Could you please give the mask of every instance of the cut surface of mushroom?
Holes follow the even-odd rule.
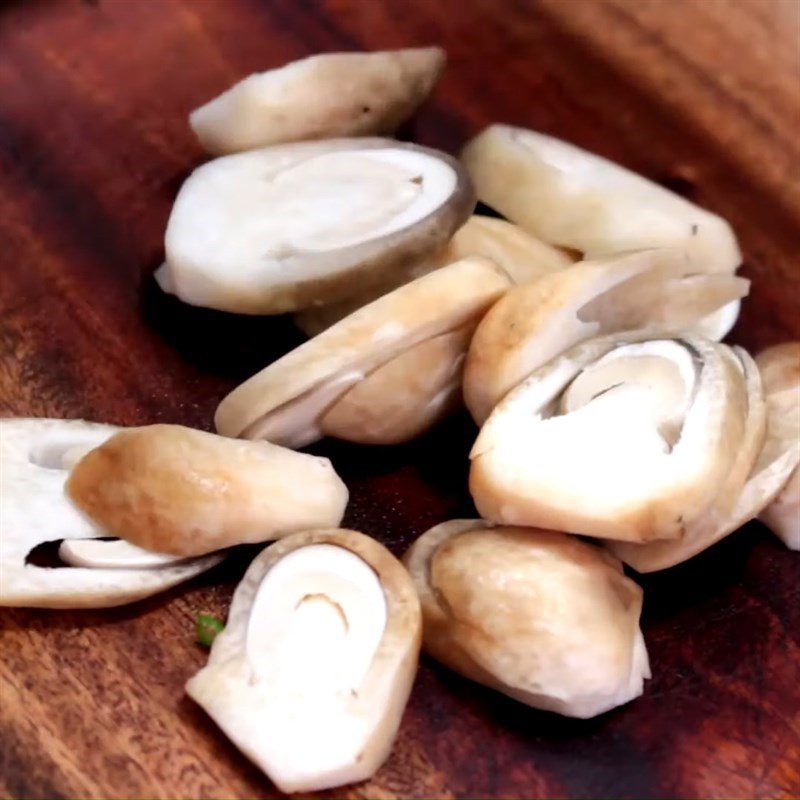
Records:
[[[379,419],[384,412],[386,424],[392,419],[408,434],[419,432],[447,406],[452,381],[459,372],[467,330],[473,328],[484,313],[511,285],[509,276],[487,259],[469,258],[431,272],[361,308],[261,371],[224,398],[215,415],[217,430],[224,435],[261,438],[299,448],[323,435],[323,427],[339,436],[356,441],[395,442],[403,438]],[[396,406],[400,397],[408,398],[405,413]],[[336,403],[342,397],[344,406],[336,412]]]
[[[98,527],[82,514],[63,492],[69,466],[81,454],[100,445],[120,430],[117,426],[74,420],[37,419],[2,419],[0,423],[0,520],[3,526],[0,541],[0,605],[55,608],[79,608],[108,607],[130,603],[168,589],[210,568],[223,560],[220,554],[202,558],[170,560],[164,556],[134,548],[123,542],[99,540],[115,533]],[[62,560],[75,566],[60,568],[44,568],[28,562],[29,555],[38,545],[59,540]]]
[[[789,342],[763,350],[755,359],[762,376],[768,409],[769,437],[775,452],[791,446],[792,439],[800,440],[800,342]],[[795,467],[787,481],[773,501],[762,510],[759,518],[791,549],[800,551],[800,467]],[[765,460],[771,454],[767,450]]]
[[[635,542],[679,538],[689,523],[704,513],[718,496],[733,463],[746,429],[748,406],[744,373],[726,346],[695,338],[621,342],[610,336],[584,342],[532,374],[499,403],[483,427],[471,453],[470,489],[481,516],[501,524],[525,525]]]
[[[238,544],[268,541],[308,527],[326,527],[340,523],[348,498],[347,489],[327,459],[299,453],[269,443],[235,440],[176,425],[155,425],[121,431],[88,454],[74,466],[66,486],[68,495],[81,510],[97,524],[134,544],[156,552],[184,556],[200,555]]]
[[[688,520],[679,539],[636,544],[624,542],[608,542],[607,547],[620,559],[638,571],[644,573],[664,569],[685,561],[716,543],[756,516],[785,482],[794,464],[800,459],[800,441],[777,440],[768,434],[769,421],[759,373],[754,361],[745,351],[737,348],[733,351],[742,365],[747,391],[747,411],[746,426],[729,472],[711,506],[696,519]]]
[[[229,737],[283,792],[314,791],[369,778],[387,757],[409,695],[417,665],[421,636],[421,614],[412,582],[402,565],[379,543],[363,534],[345,530],[321,530],[295,534],[266,549],[254,560],[234,594],[227,625],[214,641],[207,665],[187,683],[187,693],[201,705]]]
[[[707,272],[732,272],[741,264],[741,254],[732,229],[725,220],[623,167],[564,141],[530,130],[502,125],[492,125],[468,143],[462,155],[476,189],[479,199],[545,242],[578,250],[587,258],[609,256],[642,249],[679,246],[688,248],[696,262]]]
[[[161,285],[189,304],[248,314],[273,314],[331,303],[385,284],[388,276],[399,274],[445,243],[473,210],[474,195],[463,168],[453,158],[441,152],[391,140],[367,138],[330,140],[271,147],[216,159],[199,167],[185,182],[176,199],[166,231],[166,273],[161,272]]]
[[[521,527],[495,527],[481,520],[454,520],[434,527],[418,539],[404,558],[419,594],[423,614],[424,648],[430,655],[461,674],[531,706],[574,717],[589,718],[630,701],[642,693],[644,680],[650,677],[647,652],[639,626],[643,591],[622,572],[621,564],[602,549],[565,534]]]
[[[504,270],[515,284],[526,283],[548,273],[570,266],[575,261],[568,253],[544,243],[508,221],[480,215],[472,215],[447,244],[438,251],[425,257],[408,272],[397,276],[386,286],[352,296],[346,300],[319,308],[306,309],[295,315],[295,322],[309,336],[315,335],[369,302],[407,282],[456,261],[475,256],[488,258]]]
[[[438,46],[366,53],[331,53],[312,56],[263,73],[252,74],[190,114],[190,124],[204,148],[215,156],[276,144],[305,140],[392,133],[413,114],[431,92],[445,64],[445,52]]]
[[[464,395],[467,406],[476,421],[481,424],[504,395],[532,372],[579,342],[601,335],[632,330],[649,330],[656,334],[683,332],[716,309],[747,293],[749,284],[746,280],[725,274],[699,275],[692,258],[685,250],[675,248],[644,251],[613,258],[582,262],[568,269],[551,273],[509,291],[482,319],[471,342],[464,374]]]

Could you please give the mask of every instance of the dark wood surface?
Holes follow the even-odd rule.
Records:
[[[233,0],[96,0],[88,2],[5,2],[0,14],[0,414],[79,417],[124,424],[172,421],[209,428],[217,401],[230,387],[299,339],[288,322],[233,317],[185,307],[157,292],[150,276],[162,256],[163,231],[174,194],[190,168],[203,158],[185,122],[188,111],[246,74],[316,51],[442,43],[451,61],[433,100],[407,132],[419,142],[453,151],[489,121],[516,122],[560,135],[629,165],[727,216],[739,231],[753,288],[734,338],[752,349],[800,335],[800,4],[795,0],[329,0],[325,2]],[[371,782],[332,793],[352,797],[439,796],[763,796],[788,798],[800,794],[800,560],[755,523],[685,566],[646,578],[644,627],[655,675],[642,699],[593,721],[571,721],[525,708],[423,660],[394,752]],[[181,689],[206,656],[193,641],[193,618],[200,611],[223,615],[252,550],[188,585],[130,608],[86,613],[0,610],[0,794],[18,797],[239,797],[273,795],[269,781],[232,747]],[[452,516],[472,513],[464,482],[473,429],[463,414],[409,447],[373,449],[323,442],[314,450],[331,456],[353,492],[346,523],[374,535],[399,553],[425,528]]]

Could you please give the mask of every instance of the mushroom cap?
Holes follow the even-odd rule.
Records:
[[[215,416],[216,429],[224,435],[266,439],[291,446],[302,446],[320,437],[319,419],[351,387],[391,360],[419,344],[477,322],[480,317],[510,286],[510,279],[502,270],[486,259],[469,258],[434,271],[381,297],[342,320],[273,363],[234,390],[220,403]],[[385,388],[392,389],[391,385],[381,382]]]
[[[226,628],[215,638],[207,665],[187,683],[187,693],[204,708],[228,737],[285,792],[313,791],[369,778],[389,754],[416,672],[421,636],[421,615],[416,592],[406,570],[379,542],[351,530],[318,530],[294,534],[269,547],[254,560],[235,591]],[[335,629],[343,627],[349,634],[337,638]]]
[[[483,427],[471,453],[470,489],[480,515],[497,523],[549,528],[605,538],[639,542],[680,537],[688,524],[705,512],[716,498],[736,456],[745,431],[748,408],[744,374],[726,346],[693,337],[684,339],[631,341],[632,337],[608,336],[582,343],[532,374],[499,403]]]
[[[253,442],[230,439],[177,425],[153,425],[118,432],[79,461],[72,470],[65,489],[76,506],[99,525],[134,544],[158,552],[185,556],[200,555],[238,544],[261,542],[308,528],[335,525],[342,520],[349,493],[328,459],[302,454],[265,442]]]
[[[530,130],[503,125],[491,125],[468,143],[461,156],[474,183],[479,199],[534,235],[551,244],[578,250],[588,259],[657,247],[685,246],[691,251],[695,261],[707,272],[733,272],[741,264],[741,254],[733,231],[725,220],[623,167],[564,141]]]
[[[513,288],[483,317],[471,342],[464,373],[464,395],[466,404],[476,421],[481,424],[504,395],[532,372],[571,347],[595,336],[637,329],[663,333],[681,333],[714,310],[747,293],[750,282],[728,275],[699,275],[691,254],[680,247],[636,252],[612,258],[582,262],[570,268],[549,273],[530,283]]]
[[[190,124],[205,150],[216,156],[264,146],[303,140],[393,133],[427,98],[443,70],[447,57],[439,46],[363,53],[330,53],[311,56],[265,72],[252,74],[194,111],[189,118]]]
[[[182,186],[172,210],[165,237],[167,270],[159,272],[161,285],[189,304],[248,314],[275,314],[339,301],[354,293],[385,285],[391,276],[412,269],[416,262],[443,245],[471,213],[476,200],[464,168],[449,154],[384,138],[327,140],[270,147],[216,159],[197,168]]]
[[[155,568],[142,568],[151,554],[131,549],[127,555],[128,568],[120,568],[120,558],[114,568],[91,567],[43,568],[27,562],[28,555],[36,546],[49,541],[63,540],[61,554],[71,547],[81,552],[81,545],[93,546],[95,552],[85,563],[98,564],[110,550],[116,550],[120,542],[99,541],[97,537],[109,536],[109,532],[97,527],[76,508],[63,491],[71,454],[100,445],[120,429],[116,426],[71,419],[0,419],[0,519],[2,526],[0,541],[0,605],[54,608],[81,608],[108,607],[130,603],[168,589],[218,564],[223,558],[219,555],[177,562],[162,562]],[[70,563],[80,563],[67,555],[64,560]]]
[[[800,342],[788,342],[765,349],[757,355],[756,362],[761,373],[768,406],[768,423],[773,453],[791,447],[792,440],[800,440],[800,347]],[[759,517],[790,549],[800,550],[800,467],[795,467],[790,476],[773,501],[762,510]],[[768,450],[763,460],[771,457]]]
[[[623,574],[620,563],[599,548],[566,534],[521,527],[495,527],[481,520],[454,520],[434,527],[418,539],[404,558],[419,593],[423,616],[424,648],[430,655],[465,676],[532,706],[579,718],[589,718],[627,702],[642,693],[644,679],[650,677],[647,653],[638,622],[642,604],[642,590]]]

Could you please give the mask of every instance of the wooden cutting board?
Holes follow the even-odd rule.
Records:
[[[158,293],[150,276],[162,257],[162,236],[172,200],[184,176],[203,157],[185,122],[188,111],[245,75],[313,52],[440,43],[449,51],[450,66],[435,96],[407,133],[423,144],[453,151],[488,122],[499,121],[536,127],[616,159],[728,217],[739,231],[753,288],[734,338],[752,349],[800,335],[800,4],[795,0],[273,0],[96,0],[84,2],[5,2],[0,13],[0,413],[85,418],[129,425],[169,420],[208,429],[216,403],[230,387],[299,340],[291,325],[280,320],[238,318],[182,306]],[[573,721],[530,710],[424,660],[392,756],[371,782],[332,793],[346,797],[451,796],[793,797],[800,793],[800,558],[755,523],[686,565],[645,579],[644,629],[655,674],[642,699],[592,721]],[[271,797],[275,790],[181,691],[207,655],[193,640],[193,619],[198,611],[223,616],[251,551],[184,587],[131,607],[97,612],[0,611],[0,793],[17,797]],[[398,553],[431,524],[472,511],[465,489],[466,455],[475,430],[463,415],[408,447],[374,449],[324,442],[315,450],[331,456],[353,492],[346,524],[373,534]]]

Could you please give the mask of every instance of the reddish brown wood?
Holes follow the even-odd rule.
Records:
[[[316,51],[442,43],[450,55],[450,66],[434,100],[411,126],[418,142],[453,150],[491,120],[528,125],[571,139],[667,183],[728,217],[738,228],[754,287],[734,338],[753,348],[800,335],[800,183],[800,5],[794,0],[382,0],[183,0],[5,3],[0,14],[0,413],[83,417],[126,424],[173,421],[209,428],[214,406],[228,388],[297,340],[288,322],[238,318],[185,307],[157,293],[149,276],[161,257],[164,226],[177,186],[202,155],[186,124],[186,112],[241,76]],[[527,709],[424,661],[393,755],[372,781],[334,794],[352,797],[443,796],[798,796],[800,786],[800,561],[755,523],[687,565],[647,578],[644,626],[655,674],[643,699],[588,723],[566,720]],[[0,793],[16,797],[236,797],[273,795],[271,785],[182,693],[182,685],[206,657],[193,642],[193,617],[199,610],[222,615],[252,550],[188,586],[128,608],[91,613],[0,611]],[[385,540],[398,554],[427,526],[471,509],[465,489],[466,455],[474,430],[463,416],[410,446],[374,450],[325,441],[315,450],[331,455],[353,491],[347,523]]]

